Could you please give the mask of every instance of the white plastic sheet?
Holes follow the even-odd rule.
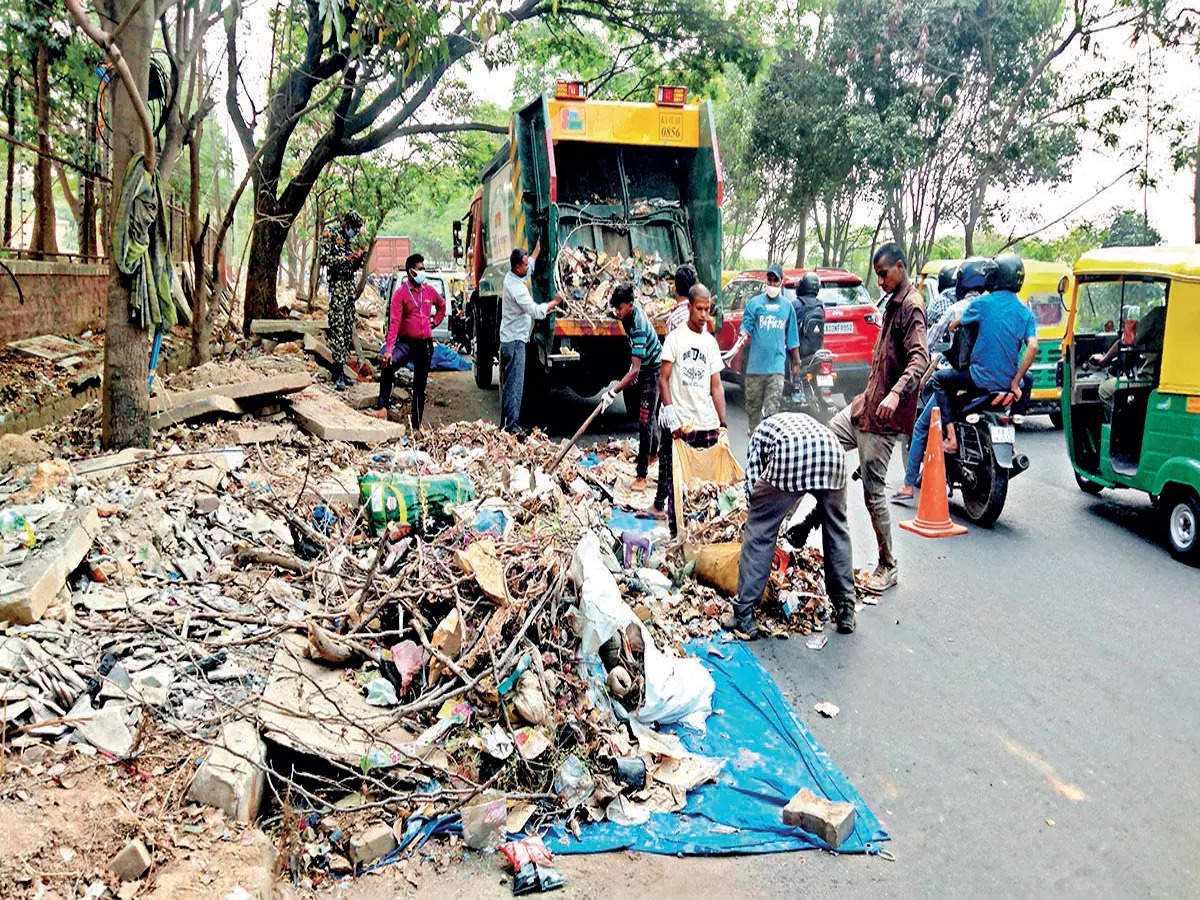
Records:
[[[692,657],[680,658],[663,652],[654,644],[652,636],[621,597],[616,581],[606,565],[599,537],[593,532],[586,532],[580,541],[573,557],[572,576],[580,591],[581,653],[584,657],[595,657],[600,647],[619,630],[634,622],[641,630],[645,646],[644,660],[646,689],[641,707],[632,716],[642,723],[680,723],[702,732],[711,710],[712,695],[715,687],[712,677],[700,660]]]

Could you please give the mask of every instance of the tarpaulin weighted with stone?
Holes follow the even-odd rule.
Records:
[[[690,752],[710,758],[724,758],[725,765],[716,783],[705,784],[688,793],[687,806],[679,813],[651,813],[648,823],[627,827],[607,821],[583,826],[579,840],[561,829],[546,836],[546,844],[556,853],[588,853],[621,849],[668,854],[705,855],[778,852],[807,849],[830,849],[820,838],[782,822],[782,809],[801,787],[832,801],[853,803],[857,815],[854,830],[838,849],[838,853],[877,853],[889,836],[866,802],[800,720],[768,672],[742,642],[691,640],[684,648],[705,663],[717,685],[712,700],[713,713],[703,734],[678,727],[674,729]]]

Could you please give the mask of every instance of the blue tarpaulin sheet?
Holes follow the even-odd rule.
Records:
[[[471,369],[471,363],[445,344],[435,342],[430,365],[430,371],[465,371]],[[407,368],[412,369],[412,362],[405,363]]]
[[[821,839],[782,822],[782,808],[801,787],[833,801],[853,803],[857,811],[854,831],[837,850],[842,853],[876,853],[889,838],[871,809],[805,727],[772,678],[742,642],[693,641],[685,648],[708,666],[716,684],[712,715],[703,734],[680,728],[675,730],[691,753],[727,760],[718,782],[706,784],[689,793],[686,807],[678,813],[653,813],[646,825],[620,826],[607,821],[583,826],[579,841],[561,829],[546,836],[546,844],[556,853],[587,853],[623,849],[668,854],[705,855],[778,852],[806,849],[830,849]]]

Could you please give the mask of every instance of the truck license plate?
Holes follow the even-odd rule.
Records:
[[[834,382],[833,376],[831,375],[818,374],[816,377],[816,382],[819,387],[832,387]]]
[[[853,332],[853,322],[828,322],[825,327],[825,334],[848,334]]]
[[[990,425],[990,435],[993,443],[1002,443],[1011,444],[1015,443],[1015,427],[1011,425]]]

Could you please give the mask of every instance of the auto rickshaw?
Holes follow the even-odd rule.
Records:
[[[1068,310],[1061,366],[1061,408],[1068,451],[1079,487],[1091,495],[1113,486],[1147,491],[1159,513],[1165,542],[1173,557],[1200,566],[1200,246],[1104,248],[1084,254],[1074,267],[1074,299]]]
[[[1034,314],[1037,324],[1038,346],[1037,355],[1030,370],[1033,381],[1029,402],[1023,409],[1023,415],[1048,414],[1055,428],[1061,428],[1063,424],[1060,403],[1061,389],[1056,382],[1056,368],[1061,355],[1061,344],[1065,331],[1072,279],[1070,267],[1063,263],[1024,259],[1025,281],[1019,295]]]

